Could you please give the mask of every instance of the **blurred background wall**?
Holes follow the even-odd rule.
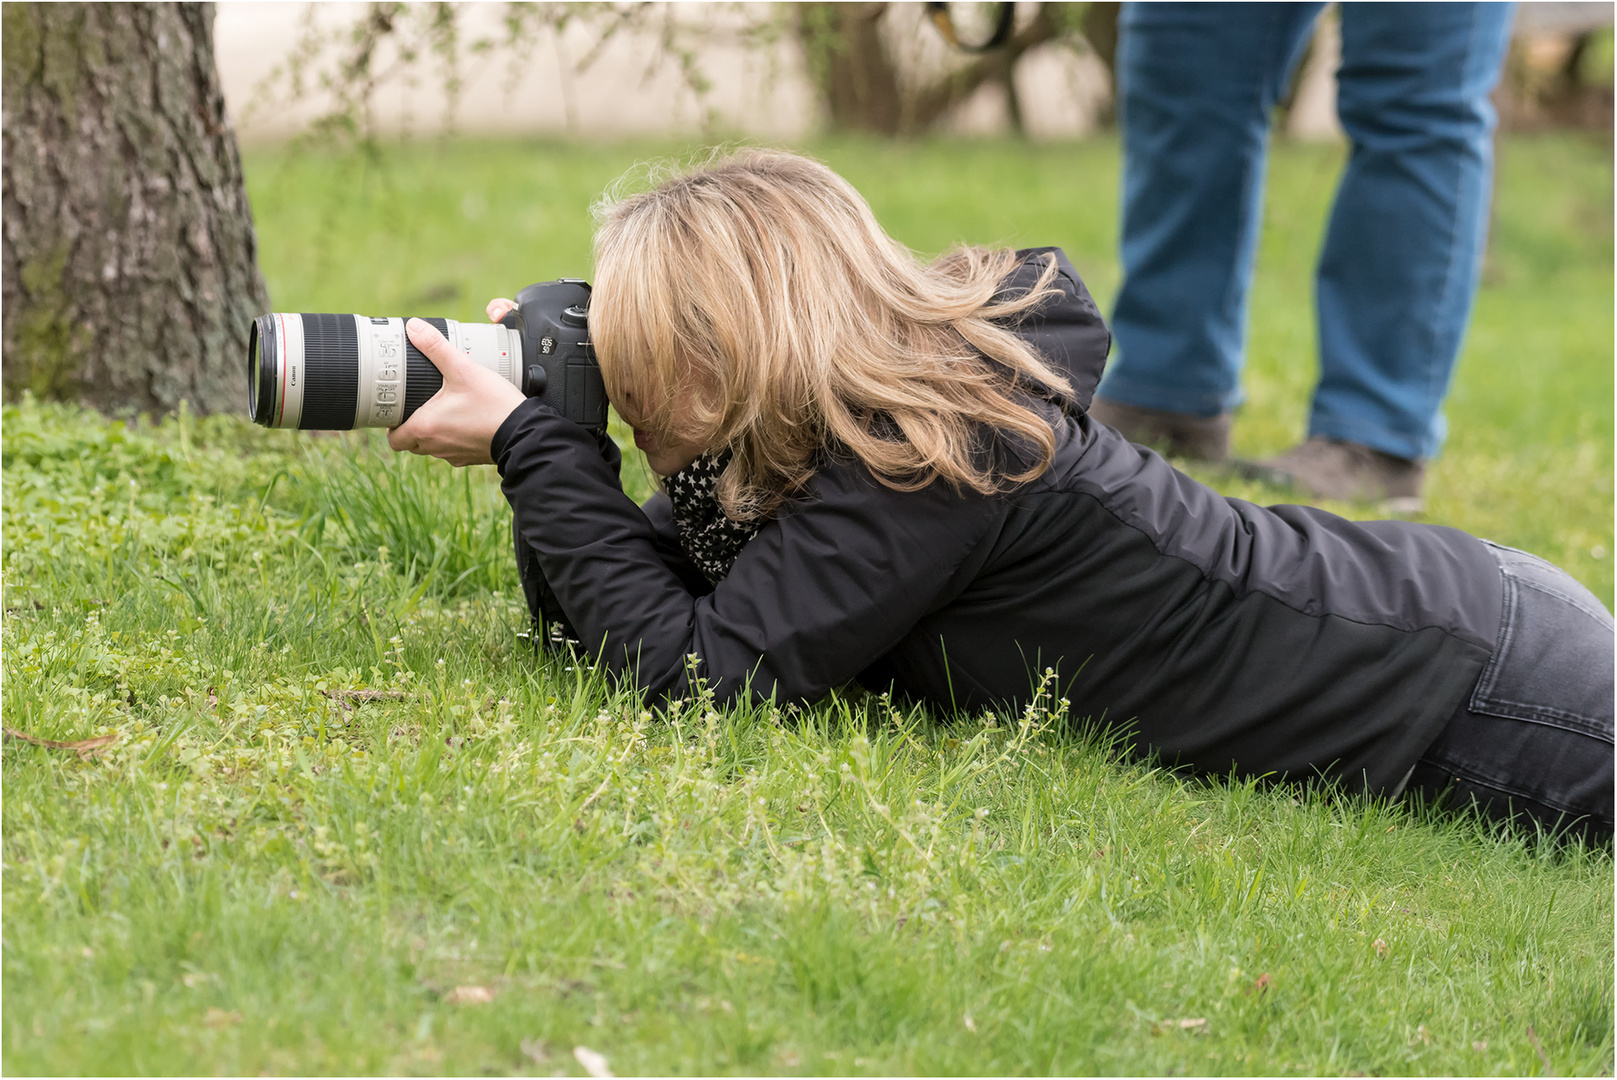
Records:
[[[703,3],[639,6],[640,16],[619,23],[598,10],[569,19],[562,8],[524,28],[521,46],[505,45],[506,4],[471,4],[458,10],[457,45],[462,55],[458,100],[451,101],[435,57],[423,59],[416,78],[380,78],[372,121],[383,132],[437,133],[451,125],[465,133],[550,133],[592,138],[703,133],[796,140],[824,128],[825,114],[791,5]],[[295,102],[285,101],[287,63],[311,34],[331,49],[377,5],[342,3],[304,5],[247,1],[218,4],[215,40],[223,86],[241,138],[252,142],[295,134],[335,103],[331,93],[315,92]],[[1072,138],[1090,132],[1110,106],[1111,76],[1105,62],[1077,36],[1037,44],[1018,56],[1013,77],[1028,134],[1045,138]],[[901,77],[936,77],[964,66],[915,3],[887,5],[845,5],[873,23]],[[1007,127],[1008,95],[1003,84],[991,81],[950,108],[938,127],[961,132],[990,133]],[[389,42],[377,68],[398,71],[398,50]],[[1017,20],[1030,23],[1039,4],[1023,4]],[[311,69],[330,71],[334,54],[312,62]],[[479,37],[500,44],[474,53]]]

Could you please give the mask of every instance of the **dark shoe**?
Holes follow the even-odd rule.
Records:
[[[1092,418],[1116,430],[1131,442],[1152,447],[1166,456],[1174,456],[1219,463],[1228,459],[1231,421],[1229,412],[1207,417],[1138,407],[1096,397],[1087,411]]]
[[[1422,462],[1395,457],[1359,444],[1316,436],[1278,457],[1242,466],[1243,474],[1280,486],[1292,486],[1315,498],[1380,504],[1385,512],[1399,514],[1419,513],[1423,507],[1421,492],[1424,470]]]

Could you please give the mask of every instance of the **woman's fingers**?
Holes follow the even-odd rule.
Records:
[[[491,439],[506,417],[524,400],[522,393],[507,379],[461,354],[437,329],[423,320],[411,319],[406,327],[411,341],[443,374],[443,386],[408,419],[388,434],[389,445],[395,450],[435,456],[457,465],[491,463]]]
[[[461,357],[442,334],[428,322],[418,318],[411,318],[407,324],[406,329],[412,344],[436,366],[447,381],[465,358]]]
[[[415,452],[418,444],[413,432],[407,433],[404,426],[389,429],[387,433],[387,440],[391,449],[397,452]]]
[[[497,298],[490,301],[485,310],[490,321],[498,323],[511,311],[517,307],[514,301],[504,298]]]

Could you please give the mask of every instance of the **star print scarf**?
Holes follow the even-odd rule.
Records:
[[[665,479],[665,489],[671,501],[676,532],[682,550],[712,584],[716,584],[726,576],[743,548],[762,527],[763,519],[739,523],[726,515],[715,495],[716,483],[731,460],[731,452],[727,449],[714,454],[705,454]]]

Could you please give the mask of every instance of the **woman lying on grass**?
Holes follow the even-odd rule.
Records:
[[[411,321],[410,339],[444,371],[444,389],[389,437],[393,447],[464,463],[496,463],[513,509],[525,584],[540,585],[603,666],[632,677],[650,700],[683,693],[694,674],[720,695],[807,702],[852,679],[958,710],[1024,702],[1047,667],[1077,715],[1104,719],[1171,763],[1205,772],[1267,775],[1391,797],[1410,790],[1609,839],[1613,813],[1613,619],[1589,591],[1543,560],[1442,527],[1398,521],[1355,523],[1307,506],[1260,507],[1222,497],[1085,415],[1109,348],[1109,330],[1061,252],[960,250],[925,265],[886,235],[859,194],[826,167],[791,154],[747,151],[611,205],[596,238],[591,330],[610,398],[667,489],[638,507],[621,492],[617,450],[454,352],[428,323]]]

